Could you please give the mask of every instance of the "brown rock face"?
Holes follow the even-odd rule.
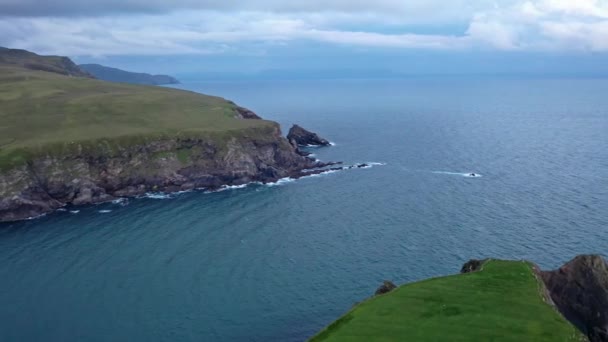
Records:
[[[593,255],[588,255],[577,257],[556,271],[541,271],[541,276],[550,294],[553,301],[562,314],[590,338],[592,342],[603,342],[608,341],[608,264],[601,256]]]

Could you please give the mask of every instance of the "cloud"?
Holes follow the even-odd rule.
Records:
[[[449,50],[481,49],[506,51],[591,51],[608,52],[608,0],[539,0],[451,1],[429,0],[425,1],[379,0],[374,1],[350,0],[311,0],[307,1],[247,0],[202,1],[186,0],[167,1],[153,0],[110,0],[90,2],[70,0],[45,1],[29,0],[0,0],[0,33],[0,45],[23,48],[47,54],[65,54],[73,56],[219,54],[245,55],[266,53],[271,47],[289,49],[290,44],[301,42],[336,45],[360,49],[416,49]],[[445,29],[438,33],[431,29],[437,27],[461,27],[457,29]]]
[[[530,0],[520,2],[509,7],[498,7],[477,13],[471,22],[467,34],[480,44],[504,50],[585,51],[601,52],[608,51],[608,1],[604,0]]]
[[[96,17],[111,14],[157,14],[183,10],[206,10],[231,12],[236,11],[286,13],[309,13],[328,12],[351,13],[389,13],[413,19],[425,15],[432,19],[436,17],[435,13],[441,16],[451,17],[465,13],[472,8],[478,8],[483,4],[493,3],[491,0],[476,0],[474,7],[469,0],[454,0],[447,2],[440,0],[413,1],[393,0],[316,0],[296,1],[274,0],[126,0],[97,0],[93,1],[73,0],[0,0],[0,13],[6,16],[83,16]]]

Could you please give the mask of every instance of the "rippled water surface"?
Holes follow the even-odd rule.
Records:
[[[356,169],[269,186],[256,185],[209,194],[197,192],[79,208],[80,212],[60,212],[33,221],[0,225],[0,341],[303,341],[347,310],[356,302],[370,295],[384,278],[404,282],[457,272],[462,263],[473,257],[527,258],[547,268],[556,267],[578,253],[608,253],[608,80],[459,80],[421,79],[411,80],[191,83],[182,88],[228,97],[285,127],[297,122],[336,143],[335,147],[312,150],[321,160],[386,163],[367,169]]]

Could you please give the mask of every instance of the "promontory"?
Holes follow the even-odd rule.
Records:
[[[250,182],[272,182],[284,177],[299,177],[322,165],[312,159],[301,156],[282,134],[278,123],[259,119],[255,113],[224,99],[190,92],[159,87],[114,83],[98,80],[65,57],[37,55],[23,50],[0,49],[0,221],[20,220],[48,213],[63,206],[99,203],[122,197],[137,196],[150,192],[171,192],[201,188],[212,189],[227,185],[238,185]]]

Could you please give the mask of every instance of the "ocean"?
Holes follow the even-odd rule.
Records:
[[[329,80],[200,82],[183,84],[181,88],[228,98],[268,119],[280,122],[285,133],[295,122],[335,143],[332,147],[310,149],[320,160],[375,164],[371,168],[349,170],[270,185],[252,185],[214,193],[192,192],[168,196],[161,194],[51,214],[35,220],[0,225],[0,341],[304,341],[352,307],[357,302],[371,296],[384,279],[400,283],[456,273],[469,258],[530,259],[544,268],[555,268],[582,252],[608,254],[608,79],[463,79],[454,77],[389,80]]]

